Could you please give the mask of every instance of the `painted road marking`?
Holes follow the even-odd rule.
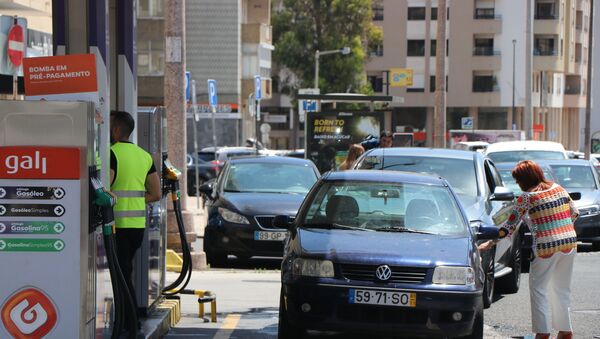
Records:
[[[231,337],[231,335],[237,326],[238,323],[242,315],[238,314],[229,314],[225,319],[222,326],[220,328],[213,338],[214,339],[227,339]]]

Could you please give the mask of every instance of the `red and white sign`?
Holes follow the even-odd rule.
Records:
[[[8,34],[8,55],[11,62],[15,67],[20,67],[23,61],[25,47],[24,40],[24,34],[23,27],[17,24],[13,25]]]
[[[8,332],[15,338],[21,339],[28,338],[43,338],[55,327],[58,317],[58,313],[56,308],[50,298],[41,291],[33,287],[29,287],[14,294],[2,305],[1,314],[2,323]]]
[[[72,55],[45,57],[24,58],[24,67],[25,93],[27,97],[34,96],[59,95],[81,93],[97,93],[98,87],[97,80],[95,54],[82,54],[80,55]]]
[[[42,146],[8,146],[6,147],[0,147],[0,179],[80,179],[80,150],[76,148],[46,147]]]

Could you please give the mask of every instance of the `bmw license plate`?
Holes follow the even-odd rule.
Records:
[[[261,241],[283,241],[287,235],[287,231],[255,231],[254,234],[254,240]]]
[[[395,291],[377,290],[350,289],[348,296],[350,304],[362,304],[381,305],[407,307],[416,307],[416,293],[394,292]]]

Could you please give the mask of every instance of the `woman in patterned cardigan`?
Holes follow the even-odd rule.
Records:
[[[577,238],[573,223],[578,216],[578,212],[567,191],[557,184],[546,180],[540,167],[534,161],[526,160],[518,163],[512,171],[512,175],[523,192],[517,199],[515,206],[507,221],[500,229],[500,238],[511,236],[520,220],[524,220],[528,225],[532,233],[533,241],[532,251],[536,258],[531,262],[529,279],[532,320],[532,327],[537,339],[549,338],[553,327],[559,331],[556,339],[569,339],[573,337],[570,315],[570,287],[574,260],[577,248]],[[493,246],[494,242],[490,241],[479,247],[484,250]]]

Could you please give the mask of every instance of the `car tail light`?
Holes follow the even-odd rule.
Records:
[[[219,170],[219,166],[220,168],[221,162],[218,160],[213,160],[210,162],[213,166],[211,168],[214,172],[218,172]]]

